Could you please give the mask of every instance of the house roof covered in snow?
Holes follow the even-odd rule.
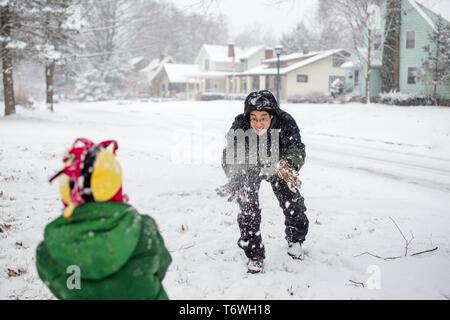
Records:
[[[344,63],[340,66],[340,68],[347,69],[352,69],[356,67],[359,67],[360,66],[360,62],[358,61],[348,61]]]
[[[140,57],[136,57],[129,60],[129,63],[132,65],[134,65],[146,59],[142,56],[138,56]]]
[[[184,83],[192,81],[192,79],[198,75],[199,71],[199,66],[190,64],[178,64],[168,63],[163,65],[163,68],[167,74],[170,83]]]
[[[450,1],[446,0],[408,0],[413,7],[418,11],[431,27],[435,28],[436,23],[439,15],[440,15],[449,22],[450,20]]]
[[[141,56],[137,56],[139,57],[135,57],[129,60],[128,61],[129,65],[135,70],[133,71],[137,71],[141,70],[147,66],[148,61],[145,57]]]
[[[280,69],[280,74],[286,74],[297,69],[301,68],[336,54],[345,51],[344,49],[333,49],[335,50],[320,51],[313,55],[307,58]],[[277,69],[266,64],[267,65],[261,65],[240,74],[243,75],[258,75],[256,74],[265,75],[276,75],[278,70]]]
[[[141,70],[143,72],[154,71],[160,64],[161,63],[159,58],[156,58],[152,60],[145,68]]]
[[[148,66],[147,66],[139,72],[146,73],[147,77],[150,82],[154,79],[156,75],[160,72],[164,64],[173,62],[173,58],[169,56],[167,56],[162,59],[156,58],[151,61]]]
[[[204,44],[201,48],[206,51],[207,54],[212,61],[219,62],[231,62],[232,58],[228,56],[228,46]],[[242,59],[248,59],[258,52],[259,50],[264,49],[264,45],[255,46],[244,48],[238,46],[234,46],[235,60],[237,63]]]
[[[224,77],[225,76],[230,75],[233,73],[222,71],[203,71],[201,72],[200,72],[196,75],[200,78],[211,79],[220,79]],[[235,73],[238,74],[240,73]]]
[[[280,55],[280,62],[286,62],[299,59],[306,58],[316,55],[321,52],[317,51],[312,51],[306,54],[302,53],[293,53],[286,55]],[[275,58],[266,59],[262,62],[265,63],[270,63],[277,62],[278,57],[273,57]]]

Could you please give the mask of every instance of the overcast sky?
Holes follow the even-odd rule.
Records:
[[[317,4],[317,0],[294,0],[280,1],[282,4],[274,4],[277,0],[207,0],[205,1],[214,3],[208,8],[209,12],[219,12],[225,15],[229,20],[229,29],[231,39],[235,36],[244,28],[252,24],[257,23],[260,25],[270,25],[275,32],[280,33],[287,32],[294,28],[297,23],[303,20],[308,24],[313,19]],[[202,2],[199,0],[170,0],[181,9],[195,10],[200,13],[203,9],[197,5],[193,9],[191,5]]]
[[[287,0],[283,1],[277,0],[203,0],[206,3],[213,3],[207,8],[208,12],[218,13],[219,12],[225,15],[229,20],[229,24],[230,42],[242,30],[252,24],[257,23],[260,25],[270,25],[275,32],[279,34],[292,30],[298,22],[303,21],[308,26],[314,21],[318,0]],[[417,0],[438,14],[442,14],[445,18],[450,19],[450,0]],[[170,0],[180,8],[186,10],[195,10],[200,13],[206,9],[198,5],[203,1],[201,0]],[[281,4],[272,4],[277,2],[281,2]],[[273,34],[278,38],[278,34]]]

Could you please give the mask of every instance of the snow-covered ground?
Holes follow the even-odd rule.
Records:
[[[243,103],[235,101],[187,102],[122,102],[81,103],[62,103],[55,106],[55,113],[19,109],[16,115],[0,118],[0,229],[0,299],[53,299],[52,295],[38,277],[35,266],[35,248],[42,239],[45,225],[62,213],[57,185],[51,185],[46,181],[51,174],[62,167],[61,154],[79,136],[98,141],[115,138],[119,143],[118,158],[124,170],[124,189],[136,209],[155,218],[173,259],[163,284],[171,299],[450,299],[450,109],[431,107],[397,107],[372,104],[321,105],[289,104],[281,106],[293,115],[299,125],[308,157],[301,174],[310,227],[305,245],[306,257],[304,261],[293,261],[286,253],[283,214],[267,182],[261,186],[262,234],[267,256],[264,274],[252,275],[246,273],[246,258],[236,244],[239,232],[236,220],[238,207],[215,194],[214,189],[227,182],[219,164],[225,135],[235,116],[243,110]],[[385,257],[405,255],[405,241],[393,221],[397,224],[408,240],[413,237],[407,257],[384,261],[363,252]],[[436,251],[413,256],[409,255],[436,247]],[[19,276],[9,277],[8,269],[18,272]]]

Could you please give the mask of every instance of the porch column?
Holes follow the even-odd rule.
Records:
[[[237,76],[236,77],[236,89],[235,93],[240,93],[241,87],[241,77]]]
[[[253,86],[253,76],[247,76],[247,92],[249,92],[254,91]]]
[[[265,86],[266,77],[265,75],[261,75],[260,77],[259,88],[258,88],[259,90],[266,89]]]

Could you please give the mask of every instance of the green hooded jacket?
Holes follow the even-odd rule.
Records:
[[[129,204],[114,202],[88,202],[75,208],[71,221],[61,216],[47,225],[44,235],[44,241],[38,245],[36,262],[38,274],[56,297],[60,299],[123,299],[169,299],[161,283],[171,261],[171,257],[153,219],[146,215],[141,215]]]

